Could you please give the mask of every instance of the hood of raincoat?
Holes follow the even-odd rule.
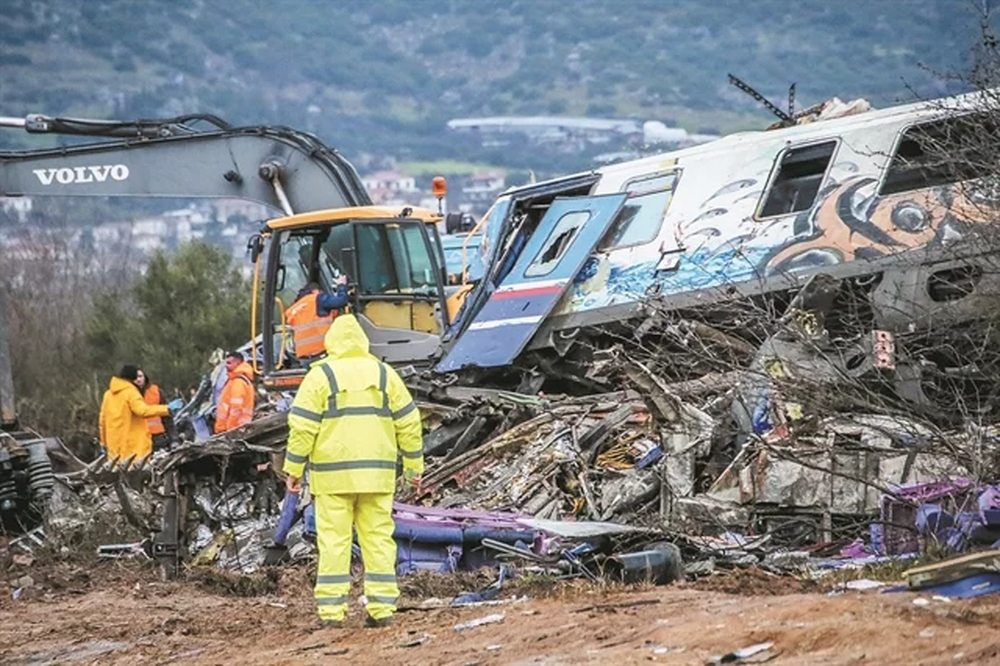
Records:
[[[138,388],[134,383],[122,378],[113,376],[110,381],[109,390],[111,393],[116,394],[131,388],[139,392]]]
[[[359,357],[369,356],[369,340],[355,317],[349,314],[337,316],[327,332],[324,340],[325,348],[329,357],[334,359],[338,358]]]
[[[228,379],[234,379],[242,376],[248,380],[253,381],[253,370],[251,365],[247,362],[243,361],[232,371],[228,373]]]

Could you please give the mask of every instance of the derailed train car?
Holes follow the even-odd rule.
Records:
[[[803,285],[819,273],[834,282],[825,306],[828,326],[862,327],[850,335],[873,335],[892,348],[896,335],[914,332],[929,321],[960,320],[979,315],[998,287],[989,228],[996,207],[988,193],[992,95],[977,93],[949,99],[917,103],[771,130],[730,135],[714,142],[512,190],[499,197],[480,225],[482,262],[488,269],[466,299],[465,309],[452,329],[450,347],[437,369],[444,372],[475,366],[497,372],[510,365],[551,367],[552,357],[568,360],[580,353],[584,369],[589,362],[582,348],[591,348],[601,333],[616,328],[631,335],[654,312],[672,311],[707,322],[726,320],[759,343],[770,334],[738,320],[733,303],[751,304],[778,321]],[[848,323],[842,300],[846,291],[857,297]],[[909,397],[920,398],[919,381]]]

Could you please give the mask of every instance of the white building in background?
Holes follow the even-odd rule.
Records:
[[[161,217],[152,217],[135,220],[131,225],[131,240],[133,247],[142,252],[150,253],[167,248],[169,240],[173,237],[173,230],[169,222]]]
[[[208,204],[215,209],[216,218],[223,223],[235,216],[241,216],[253,223],[262,222],[275,217],[281,214],[276,210],[255,202],[238,199],[213,199]]]
[[[361,178],[363,184],[374,204],[379,205],[418,205],[426,194],[418,190],[415,177],[391,170],[383,170],[366,175]]]
[[[25,222],[33,207],[33,201],[31,197],[0,197],[0,208],[7,214],[17,218],[18,222],[23,223]]]
[[[457,203],[458,211],[479,215],[485,212],[496,198],[506,187],[506,170],[499,170],[481,171],[475,172],[465,177],[460,180],[460,197]]]
[[[565,150],[579,150],[588,146],[605,144],[620,145],[632,144],[686,146],[704,142],[719,137],[703,135],[691,135],[684,128],[668,127],[662,122],[654,120],[643,121],[630,119],[621,120],[579,117],[552,117],[544,116],[524,117],[501,116],[496,117],[452,119],[447,125],[451,131],[478,135],[481,144],[486,147],[507,145],[513,135],[520,135],[535,145],[554,145]]]
[[[559,117],[539,116],[531,117],[499,116],[497,117],[454,119],[447,123],[448,129],[459,132],[477,133],[485,137],[506,134],[521,134],[539,143],[546,143],[580,139],[595,143],[602,143],[616,137],[626,137],[643,133],[640,121],[630,120],[600,119],[581,117]]]
[[[382,170],[362,177],[362,182],[364,186],[369,192],[383,190],[402,195],[410,194],[417,191],[416,182],[415,178],[396,171],[388,170]]]

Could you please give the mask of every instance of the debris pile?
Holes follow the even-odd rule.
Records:
[[[718,319],[649,309],[645,321],[583,333],[560,359],[528,354],[525,364],[499,377],[469,370],[444,376],[403,371],[423,416],[426,469],[418,489],[400,492],[396,515],[399,571],[455,571],[510,564],[559,576],[634,578],[634,571],[661,583],[678,578],[682,550],[685,572],[694,576],[720,566],[761,566],[773,571],[827,570],[909,555],[938,547],[958,551],[1000,544],[1000,487],[987,484],[1000,431],[930,410],[926,392],[946,387],[919,362],[911,341],[886,330],[848,326],[840,312],[852,310],[840,299],[846,283],[819,274],[791,297],[779,315],[756,320],[735,310]],[[249,573],[267,564],[313,557],[315,527],[307,488],[297,500],[286,501],[280,470],[287,436],[288,395],[261,402],[257,420],[236,430],[158,452],[142,463],[100,461],[65,477],[112,487],[130,523],[157,532],[142,550],[173,573],[186,561]],[[146,499],[134,500],[121,480],[127,477]]]
[[[534,409],[538,414],[459,455],[452,453],[432,463],[423,479],[420,491],[407,498],[411,501],[438,506],[515,512],[553,520],[606,520],[623,515],[635,521],[644,510],[658,508],[660,475],[654,464],[664,456],[653,419],[638,395],[630,391],[582,398],[551,399]]]

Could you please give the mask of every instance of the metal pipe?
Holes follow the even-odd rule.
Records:
[[[270,183],[274,189],[282,209],[286,215],[291,216],[294,212],[285,192],[280,179],[281,169],[281,165],[273,161],[262,164],[258,170],[260,177]]]
[[[11,117],[0,116],[0,127],[25,128],[27,122],[25,118]]]

